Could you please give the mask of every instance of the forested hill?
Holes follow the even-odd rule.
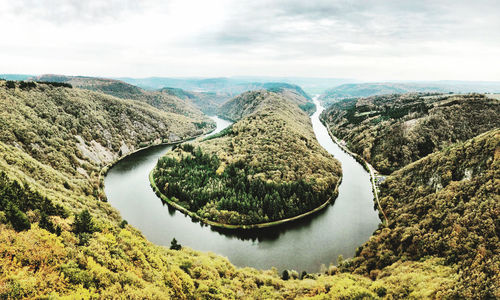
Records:
[[[430,94],[405,94],[401,95],[389,95],[347,100],[332,104],[323,114],[322,118],[329,126],[333,134],[339,138],[345,140],[349,149],[358,154],[371,163],[376,169],[385,174],[390,173],[433,152],[443,149],[454,143],[464,141],[486,131],[500,127],[500,101],[477,94],[464,95]]]
[[[287,89],[283,89],[276,93],[268,90],[248,91],[224,103],[219,109],[219,114],[224,117],[231,120],[237,120],[258,110],[265,106],[273,106],[269,101],[277,97],[270,97],[270,95],[275,94],[280,95],[281,98],[285,98],[290,102],[298,106],[305,111],[310,113],[310,112],[314,111],[314,104],[307,98],[299,94]]]
[[[96,92],[65,87],[56,87],[51,84],[27,82],[0,81],[0,146],[2,150],[2,156],[0,160],[1,170],[22,180],[32,182],[47,193],[56,195],[59,202],[75,209],[83,204],[74,204],[62,199],[58,192],[70,196],[75,201],[80,201],[79,196],[98,196],[99,190],[98,174],[101,168],[119,157],[151,143],[172,142],[198,135],[209,130],[211,127],[199,127],[199,121],[182,115],[160,111],[146,104],[124,100]]]
[[[288,99],[286,95],[263,91],[245,93],[224,106],[232,108],[224,116],[239,121],[215,137],[175,149],[159,160],[154,177],[162,193],[187,209],[206,219],[226,224],[253,224],[279,220],[295,216],[313,209],[336,196],[335,188],[341,175],[340,164],[320,146],[315,138],[308,115],[298,107],[294,99]]]
[[[202,113],[199,109],[190,102],[169,93],[164,93],[160,91],[147,91],[135,86],[118,80],[102,78],[79,76],[51,75],[48,74],[30,78],[35,81],[58,82],[71,84],[73,87],[100,92],[120,98],[142,101],[167,112],[177,113],[182,115],[199,119],[205,122],[210,122]]]
[[[500,240],[500,130],[496,129],[482,134],[477,137],[432,154],[395,172],[385,180],[380,187],[381,205],[389,221],[388,226],[377,230],[374,235],[358,252],[359,256],[354,259],[352,269],[357,273],[371,274],[374,278],[382,276],[381,269],[399,260],[424,260],[430,257],[441,257],[445,265],[451,266],[456,270],[458,283],[448,289],[444,294],[451,298],[482,299],[492,299],[500,297]]]

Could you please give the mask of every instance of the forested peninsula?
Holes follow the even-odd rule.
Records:
[[[217,135],[204,140],[178,146],[161,158],[152,174],[154,184],[167,199],[196,214],[197,218],[227,225],[249,225],[272,222],[295,217],[317,208],[330,201],[334,202],[341,176],[341,165],[319,145],[314,135],[308,114],[299,107],[299,103],[304,104],[309,101],[304,98],[303,103],[282,93],[261,90],[245,93],[233,99],[220,108],[222,115],[236,121],[233,125]]]

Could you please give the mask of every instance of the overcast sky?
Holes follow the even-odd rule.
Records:
[[[325,77],[353,78],[372,81],[393,80],[433,80],[446,79],[469,80],[500,80],[500,3],[496,0],[373,1],[253,0],[216,1],[202,0],[113,0],[109,1],[87,0],[0,0],[0,73],[17,73],[34,74],[53,73],[73,75],[144,77],[151,76],[234,76],[239,75]]]

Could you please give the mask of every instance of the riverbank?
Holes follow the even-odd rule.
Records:
[[[236,230],[241,229],[239,230],[256,229],[267,228],[285,224],[310,216],[318,212],[327,207],[327,205],[334,202],[338,195],[338,189],[342,180],[342,175],[339,179],[336,185],[333,196],[328,199],[320,206],[314,209],[299,215],[289,218],[270,222],[254,224],[228,224],[220,223],[206,219],[191,211],[183,207],[177,203],[171,200],[163,194],[161,193],[154,180],[154,174],[156,167],[149,173],[149,181],[152,188],[155,193],[163,202],[180,211],[180,212],[208,225],[219,228]]]
[[[166,146],[171,146],[179,144],[196,139],[202,136],[208,135],[218,129],[215,128],[207,133],[203,133],[177,141],[173,142],[164,142],[166,143],[161,142],[156,144],[151,141],[147,146],[138,148],[121,156],[102,167],[99,173],[98,178],[99,187],[98,200],[100,201],[107,202],[107,198],[104,192],[104,178],[108,171],[116,164],[122,160],[132,155],[141,151],[149,149],[153,147]],[[100,196],[104,194],[104,197]]]
[[[388,220],[385,213],[381,207],[378,195],[378,190],[375,181],[375,174],[378,173],[374,167],[363,158],[359,155],[351,151],[345,146],[341,143],[337,137],[333,135],[328,124],[320,117],[321,122],[327,129],[329,135],[333,142],[335,142],[339,147],[341,149],[346,153],[353,157],[357,161],[364,167],[366,171],[368,171],[370,175],[370,179],[374,196],[379,210],[384,218],[384,225],[387,226],[388,224]]]

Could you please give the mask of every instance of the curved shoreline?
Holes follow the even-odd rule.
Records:
[[[97,197],[99,201],[107,202],[107,197],[102,198],[100,195],[101,193],[105,195],[104,190],[104,177],[111,168],[116,164],[127,157],[144,150],[151,149],[149,148],[160,146],[171,146],[193,140],[200,137],[211,133],[217,129],[215,128],[207,133],[203,133],[174,142],[165,142],[167,143],[162,142],[157,144],[150,144],[147,146],[138,148],[130,152],[115,159],[104,166],[100,169],[98,177],[99,189],[99,194]]]
[[[338,189],[342,181],[342,177],[341,175],[337,183],[334,191],[334,195],[328,199],[322,204],[314,209],[296,216],[290,218],[278,220],[270,222],[254,224],[245,224],[247,225],[239,224],[226,224],[213,221],[203,218],[194,212],[188,210],[177,203],[171,200],[163,194],[161,193],[154,180],[153,174],[156,169],[156,165],[149,174],[149,178],[150,184],[153,190],[158,197],[165,203],[178,210],[184,214],[189,216],[208,225],[219,228],[230,229],[236,230],[239,229],[247,230],[248,229],[254,229],[271,227],[280,225],[298,220],[316,213],[327,207],[327,204],[334,203],[338,195]]]
[[[362,164],[365,170],[369,172],[371,181],[372,188],[377,205],[379,210],[382,214],[384,218],[386,227],[388,224],[388,220],[385,213],[382,209],[380,203],[378,195],[378,191],[375,182],[375,172],[376,172],[375,168],[362,157],[359,155],[351,151],[345,146],[340,143],[337,137],[333,135],[328,124],[320,117],[321,122],[327,129],[329,135],[334,142],[345,152],[351,156],[357,161]]]

